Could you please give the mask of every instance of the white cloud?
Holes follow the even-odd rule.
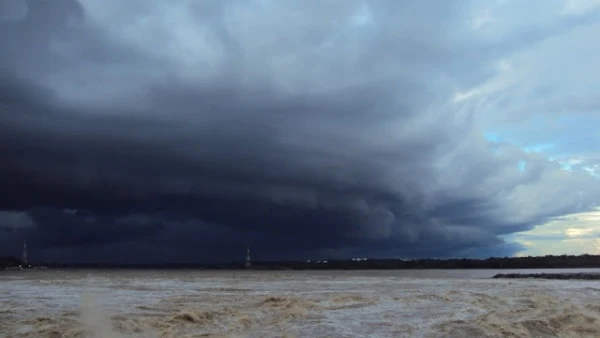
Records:
[[[592,11],[600,8],[600,0],[565,0],[563,9],[561,11],[562,14],[567,15],[581,15]]]
[[[455,103],[459,103],[470,100],[480,100],[482,101],[497,93],[507,90],[516,85],[519,81],[519,73],[514,68],[510,60],[503,59],[496,62],[496,74],[484,83],[469,89],[455,93],[452,101]]]
[[[474,29],[477,30],[481,29],[485,26],[495,22],[495,20],[492,15],[490,10],[488,9],[478,15],[474,18],[472,24]]]

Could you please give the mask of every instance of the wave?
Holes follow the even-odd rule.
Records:
[[[42,283],[31,282],[26,292],[22,283],[0,280],[0,287],[5,287],[6,293],[0,295],[0,336],[32,338],[55,337],[84,337],[107,338],[142,337],[350,337],[587,337],[600,337],[600,294],[594,282],[562,282],[543,283],[528,281],[506,283],[501,281],[412,280],[390,279],[375,284],[345,275],[338,278],[314,278],[308,282],[291,277],[279,278],[257,275],[246,281],[230,281],[227,277],[191,280],[179,285],[173,278],[154,280],[137,279],[125,284],[121,278],[96,280],[92,277],[79,280],[79,285]],[[79,301],[74,307],[65,301],[75,293]],[[73,278],[68,281],[77,284]]]

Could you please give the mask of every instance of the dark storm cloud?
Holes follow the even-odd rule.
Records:
[[[597,197],[597,188],[583,198],[578,192],[589,189],[588,175],[576,172],[567,177],[545,160],[506,146],[498,156],[481,137],[474,121],[475,107],[447,103],[452,87],[440,79],[463,84],[487,77],[494,61],[483,58],[475,68],[466,53],[489,47],[465,42],[470,34],[462,23],[465,5],[447,2],[385,2],[333,1],[318,8],[294,1],[265,4],[243,1],[164,4],[160,1],[102,2],[29,2],[26,18],[2,24],[0,96],[1,208],[11,215],[28,215],[33,226],[17,228],[2,239],[6,243],[27,238],[48,258],[146,261],[227,259],[240,257],[239,249],[250,245],[260,258],[355,255],[441,256],[514,249],[496,236],[529,228],[552,216],[590,208]],[[523,174],[517,170],[520,159],[529,162]],[[546,201],[558,194],[565,197],[564,201]],[[144,27],[137,26],[136,15],[144,18]],[[252,9],[260,20],[243,14]],[[126,247],[135,252],[123,257]],[[564,191],[554,188],[558,181]]]
[[[29,237],[31,242],[37,244],[39,248],[50,247],[80,247],[82,242],[89,246],[93,246],[139,238],[155,235],[163,225],[157,220],[119,219],[112,215],[95,212],[91,215],[82,214],[78,211],[73,212],[44,208],[32,209],[29,214],[38,227]]]

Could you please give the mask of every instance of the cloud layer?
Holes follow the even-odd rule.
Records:
[[[509,109],[505,95],[528,84],[539,102],[550,102],[551,95],[519,76],[511,59],[530,46],[596,22],[592,6],[571,15],[555,2],[556,14],[543,12],[544,22],[502,24],[495,30],[484,31],[498,20],[477,18],[491,11],[478,3],[334,1],[318,6],[301,1],[128,1],[64,0],[48,2],[7,0],[0,22],[0,183],[0,224],[5,230],[1,240],[15,251],[25,237],[44,259],[122,261],[205,261],[240,258],[248,245],[263,259],[338,256],[437,256],[513,254],[519,246],[501,241],[502,235],[527,230],[557,216],[590,210],[596,206],[600,191],[599,181],[585,169],[564,170],[558,162],[509,142],[489,142],[482,133],[493,127],[501,130],[528,114],[500,120]],[[517,97],[522,108],[535,100]]]

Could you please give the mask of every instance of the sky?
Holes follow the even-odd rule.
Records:
[[[416,258],[515,256],[558,254],[600,254],[600,70],[596,60],[600,50],[600,0],[493,1],[297,0],[51,0],[2,0],[0,4],[0,254],[19,255],[26,239],[32,261],[147,263],[242,261],[249,246],[256,260],[370,257]]]

